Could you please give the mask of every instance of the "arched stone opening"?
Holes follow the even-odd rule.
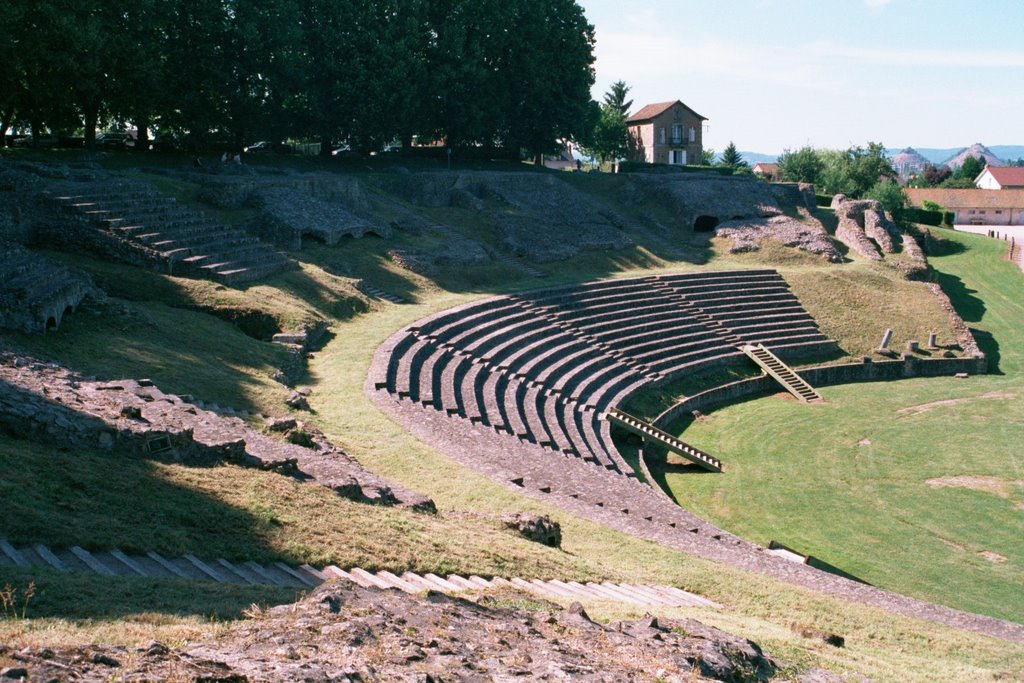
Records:
[[[708,215],[702,215],[697,217],[694,223],[693,228],[695,232],[711,232],[720,222],[717,217]]]

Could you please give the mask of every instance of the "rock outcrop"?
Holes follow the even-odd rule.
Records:
[[[841,193],[833,197],[831,207],[835,212],[838,222],[836,237],[854,251],[862,256],[871,260],[882,260],[882,254],[892,254],[896,249],[896,245],[903,241],[900,231],[885,214],[881,204],[875,200],[851,200]]]
[[[50,680],[50,676],[86,681],[165,679],[172,670],[180,681],[303,681],[317,683],[332,681],[474,681],[483,680],[664,681],[668,682],[769,680],[780,667],[758,645],[692,619],[660,619],[652,617],[603,625],[592,620],[578,603],[565,610],[552,603],[533,600],[534,610],[500,607],[510,596],[482,596],[475,602],[430,591],[421,597],[361,587],[342,580],[323,585],[298,603],[258,611],[218,636],[172,649],[158,642],[136,650],[97,645],[4,651],[31,680]]]
[[[719,225],[715,231],[717,235],[731,239],[733,243],[729,250],[731,254],[758,250],[762,241],[766,239],[776,240],[785,246],[821,255],[831,262],[841,262],[841,255],[822,224],[806,209],[800,208],[801,221],[785,215],[744,220],[727,221]]]
[[[238,417],[225,417],[191,404],[185,398],[161,392],[150,380],[123,380],[103,382],[80,376],[59,366],[4,352],[0,354],[0,432],[17,438],[71,448],[90,448],[192,464],[209,464],[223,461],[274,471],[328,487],[347,498],[384,504],[397,504],[419,510],[435,511],[432,500],[387,482],[366,470],[313,427],[303,426],[308,447],[280,441],[254,430]]]
[[[550,519],[547,515],[538,515],[519,513],[511,513],[503,517],[502,521],[505,526],[516,531],[526,539],[552,547],[560,548],[562,536],[559,523]]]

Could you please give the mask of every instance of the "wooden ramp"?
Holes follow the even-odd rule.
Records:
[[[765,371],[768,375],[772,377],[799,400],[803,402],[819,402],[823,400],[816,390],[780,359],[762,345],[744,345],[739,348]]]
[[[626,429],[644,438],[663,446],[711,472],[722,472],[722,464],[720,460],[656,428],[652,425],[613,407],[606,413],[605,418],[610,422]]]

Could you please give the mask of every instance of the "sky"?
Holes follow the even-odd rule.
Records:
[[[611,83],[621,79],[630,86],[634,112],[647,103],[680,100],[706,118],[703,147],[722,151],[732,140],[740,150],[772,154],[805,146],[841,149],[874,141],[889,147],[953,148],[980,142],[987,145],[1024,145],[1024,0],[577,0],[596,30],[594,99],[601,100]]]

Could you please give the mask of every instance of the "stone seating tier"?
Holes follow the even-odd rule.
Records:
[[[263,278],[295,265],[287,257],[244,231],[215,223],[196,211],[180,204],[172,197],[160,194],[152,188],[129,183],[101,188],[85,186],[80,183],[66,183],[51,195],[56,204],[69,214],[80,217],[85,224],[80,229],[91,227],[132,247],[127,252],[101,240],[92,242],[93,246],[121,259],[131,252],[133,262],[140,259],[153,262],[170,274],[207,278],[227,284],[238,284]]]
[[[376,387],[442,412],[454,419],[465,419],[551,450],[578,457],[607,469],[631,472],[611,442],[609,426],[600,415],[642,386],[703,367],[742,359],[737,343],[760,343],[779,352],[828,352],[836,347],[820,331],[778,274],[771,270],[733,273],[700,274],[597,283],[511,297],[497,297],[439,314],[412,326],[392,340],[384,377],[375,377]],[[692,291],[699,305],[675,289]]]

